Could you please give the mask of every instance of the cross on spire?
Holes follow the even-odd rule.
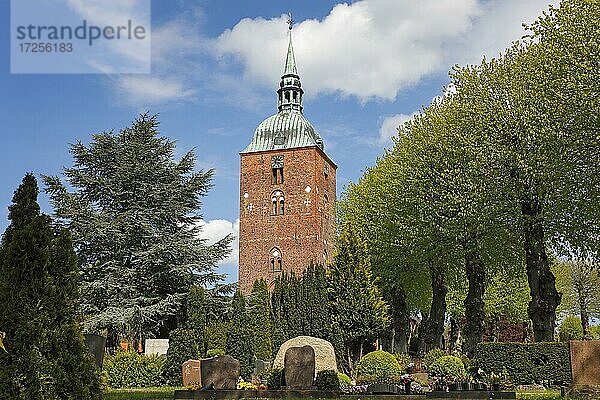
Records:
[[[289,27],[287,28],[290,30],[292,30],[294,22],[294,20],[292,18],[292,14],[290,13],[288,13],[288,17],[287,21],[286,21]]]

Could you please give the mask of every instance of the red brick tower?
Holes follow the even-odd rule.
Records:
[[[245,150],[241,152],[240,183],[239,281],[239,286],[243,293],[249,293],[255,280],[264,278],[271,288],[275,279],[283,271],[301,274],[311,262],[325,264],[330,260],[334,249],[335,229],[336,173],[337,167],[324,151],[323,141],[314,127],[303,115],[302,101],[303,91],[295,63],[290,30],[290,36],[285,68],[278,91],[278,112],[264,120],[256,129],[251,142]]]

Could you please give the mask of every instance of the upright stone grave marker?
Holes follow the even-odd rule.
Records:
[[[106,338],[102,336],[94,334],[85,334],[84,336],[86,344],[90,351],[94,356],[97,364],[100,369],[103,363],[103,358],[105,350],[106,342]]]
[[[201,362],[198,360],[192,360],[190,359],[183,363],[182,368],[182,378],[184,387],[195,386],[200,386],[201,380]]]
[[[312,387],[315,376],[315,351],[311,346],[307,345],[302,347],[291,347],[287,349],[284,359],[284,366],[286,386],[291,389],[309,389]]]
[[[236,387],[240,372],[240,362],[231,356],[226,355],[208,359],[204,359],[200,361],[202,387],[206,387],[211,384],[213,384],[215,389],[236,389]]]
[[[571,366],[571,371],[574,385],[600,385],[600,341],[594,340],[596,341],[570,341],[569,343]]]

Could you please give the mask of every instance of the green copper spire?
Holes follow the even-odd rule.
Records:
[[[284,72],[281,78],[280,86],[278,92],[278,109],[280,112],[286,110],[292,110],[302,112],[302,101],[303,91],[301,85],[300,78],[297,71],[292,42],[292,33],[293,21],[290,14],[287,22],[289,26],[289,40]]]
[[[297,71],[294,54],[292,42],[292,36],[291,27],[290,25],[289,36],[289,41],[287,54],[285,66],[284,75],[289,74],[297,75]]]

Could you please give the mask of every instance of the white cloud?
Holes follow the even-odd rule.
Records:
[[[355,96],[362,101],[377,98],[393,100],[399,91],[418,82],[429,74],[445,72],[455,63],[477,63],[484,54],[494,56],[522,36],[522,22],[530,22],[546,8],[548,0],[490,0],[421,0],[363,0],[348,4],[337,4],[323,20],[304,20],[293,29],[294,45],[299,71],[308,95],[315,95],[321,92]],[[223,32],[215,41],[216,50],[225,60],[229,54],[241,61],[245,69],[244,80],[274,87],[282,71],[286,44],[285,16],[271,19],[243,19],[230,30]]]
[[[386,117],[382,121],[379,133],[378,143],[384,145],[388,145],[392,143],[392,137],[398,134],[398,127],[402,125],[406,122],[412,119],[418,112],[415,112],[409,115],[405,114],[398,114]]]
[[[207,244],[212,244],[222,239],[229,234],[233,234],[234,238],[231,244],[232,251],[230,255],[220,263],[220,266],[227,265],[238,265],[239,255],[239,219],[233,222],[223,219],[214,219],[216,220],[203,221],[199,222],[202,227],[200,237],[207,240]]]
[[[532,22],[550,2],[556,4],[557,0],[362,0],[335,5],[324,18],[299,21],[293,30],[296,61],[308,96],[330,93],[354,97],[363,102],[375,99],[394,100],[399,92],[434,74],[444,74],[455,64],[478,63],[484,55],[492,58],[523,35],[522,22]],[[114,78],[123,98],[137,105],[194,99],[199,92],[206,101],[223,101],[247,108],[256,108],[266,103],[258,88],[276,89],[282,71],[287,45],[286,15],[273,18],[245,18],[216,37],[207,37],[201,33],[206,16],[197,8],[190,8],[175,18],[152,27],[152,75],[125,75]],[[83,0],[67,0],[82,7]],[[88,6],[88,14],[96,8]]]

